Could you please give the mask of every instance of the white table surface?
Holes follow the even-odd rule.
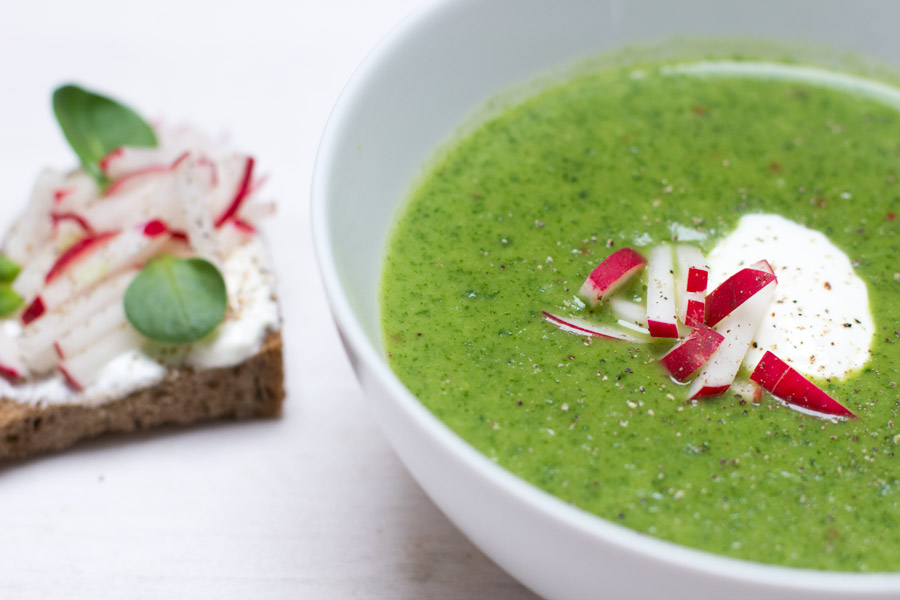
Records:
[[[366,598],[472,598],[517,599],[534,597],[482,555],[439,512],[406,473],[377,426],[340,347],[315,267],[309,223],[309,188],[315,150],[329,111],[348,77],[367,51],[418,3],[414,0],[328,0],[227,2],[87,0],[49,2],[0,0],[0,173],[4,182],[1,227],[24,202],[36,173],[44,165],[67,167],[75,162],[56,125],[49,104],[54,86],[71,80],[121,98],[148,116],[190,122],[213,132],[229,132],[236,145],[256,155],[262,171],[272,174],[265,192],[280,201],[279,214],[266,228],[276,255],[285,323],[287,397],[283,419],[268,422],[232,423],[88,442],[68,452],[0,468],[0,598],[92,598],[201,598]]]

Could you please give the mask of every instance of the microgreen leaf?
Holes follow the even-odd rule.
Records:
[[[167,343],[186,343],[198,340],[214,330],[224,317],[227,304],[227,294],[224,280],[218,269],[210,262],[197,258],[183,259],[167,255],[154,259],[148,263],[129,285],[124,298],[125,314],[134,328],[149,339]]]
[[[20,272],[21,266],[4,255],[0,254],[0,283],[7,284],[12,283]]]
[[[9,285],[0,285],[0,317],[6,317],[14,312],[23,305],[23,300]]]
[[[55,90],[52,101],[54,112],[65,136],[72,148],[78,156],[84,169],[103,187],[108,181],[98,162],[112,151],[122,146],[152,147],[157,145],[156,137],[151,127],[133,110],[111,99],[94,93],[73,85],[64,85]]]

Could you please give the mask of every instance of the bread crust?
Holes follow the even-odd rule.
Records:
[[[225,419],[273,418],[280,415],[284,396],[283,377],[282,339],[280,329],[268,333],[258,353],[232,367],[208,369],[176,368],[169,370],[163,380],[151,386],[137,390],[121,398],[96,406],[72,404],[31,405],[4,398],[0,399],[0,460],[17,459],[36,454],[62,450],[82,440],[106,434],[145,430],[164,425],[182,426],[200,422]]]

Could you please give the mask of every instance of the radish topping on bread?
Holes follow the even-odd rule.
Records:
[[[124,323],[107,332],[92,344],[72,356],[67,356],[57,367],[71,385],[76,389],[82,389],[95,380],[97,376],[110,360],[130,350],[140,348],[145,339],[127,323]]]
[[[854,413],[833,399],[825,392],[771,352],[767,351],[749,378],[760,385],[776,397],[788,404],[797,406],[820,414],[848,418],[855,417]]]
[[[590,274],[580,289],[579,294],[593,306],[599,306],[603,301],[626,283],[644,267],[647,263],[644,257],[631,248],[623,248],[607,256]]]
[[[24,377],[28,371],[21,358],[18,346],[13,338],[12,338],[0,327],[0,376],[4,377],[11,380],[18,380]]]
[[[81,324],[86,322],[95,314],[103,311],[108,306],[114,303],[121,304],[122,298],[128,285],[135,275],[137,270],[132,269],[106,279],[83,294],[72,299],[58,307],[41,318],[26,325],[19,339],[22,356],[30,371],[34,373],[43,373],[53,368],[58,361],[57,353],[54,349],[54,343]]]
[[[685,381],[695,372],[707,362],[720,345],[724,339],[723,335],[705,325],[701,325],[695,329],[683,340],[675,346],[659,360],[676,381]]]
[[[675,305],[675,287],[671,246],[661,245],[652,249],[649,257],[648,268],[647,299],[647,323],[651,336],[663,338],[678,338],[678,332]]]

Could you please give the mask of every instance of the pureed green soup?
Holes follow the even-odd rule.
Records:
[[[415,191],[396,226],[386,257],[381,292],[384,341],[391,366],[404,383],[431,411],[492,460],[565,501],[610,520],[657,537],[728,556],[797,567],[855,571],[895,571],[900,540],[900,423],[898,419],[900,336],[900,245],[894,211],[900,212],[900,112],[876,101],[808,82],[724,75],[703,77],[673,74],[657,67],[596,73],[542,92],[485,123],[445,154]],[[867,364],[851,379],[815,382],[859,417],[841,422],[824,421],[787,408],[767,394],[759,405],[731,392],[693,404],[685,402],[686,388],[670,379],[657,360],[672,344],[641,344],[577,337],[543,321],[541,310],[603,322],[611,321],[607,308],[589,310],[574,299],[579,287],[594,266],[615,249],[671,239],[676,226],[707,235],[700,245],[707,252],[747,214],[774,212],[823,233],[847,255],[867,287],[876,330]],[[647,278],[632,285],[628,293],[639,298]]]

